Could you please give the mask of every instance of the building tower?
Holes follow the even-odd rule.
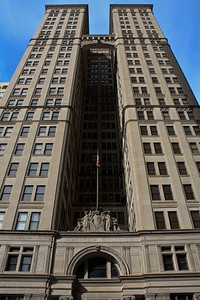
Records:
[[[131,300],[192,300],[200,298],[199,278],[200,274],[200,216],[199,212],[200,196],[199,185],[200,181],[199,106],[175,57],[153,14],[153,5],[110,5],[110,35],[89,35],[88,5],[47,5],[44,17],[23,56],[0,103],[0,239],[0,300],[73,300]]]

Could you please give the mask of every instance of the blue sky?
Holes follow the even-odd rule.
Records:
[[[154,4],[154,13],[164,33],[168,39],[174,53],[180,64],[193,91],[200,103],[200,61],[199,57],[200,51],[200,0],[131,0],[70,0],[72,1],[64,0],[1,0],[0,36],[1,37],[0,56],[0,81],[10,81],[11,78],[30,40],[37,28],[44,14],[45,9],[44,4],[69,4],[74,3],[89,4],[90,33],[108,33],[109,27],[109,5],[116,3],[127,3],[135,4],[140,3]]]

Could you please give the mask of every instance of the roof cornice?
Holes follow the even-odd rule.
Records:
[[[81,8],[84,9],[88,9],[88,5],[86,4],[63,4],[59,5],[61,4],[58,5],[54,4],[50,5],[52,4],[47,4],[46,6],[45,4],[45,9],[47,12],[47,9],[66,9],[64,8],[73,9]]]
[[[117,9],[122,8],[126,8],[126,9],[128,8],[135,9],[133,8],[138,9],[149,9],[153,10],[153,4],[111,4],[110,7],[110,9],[119,8]]]

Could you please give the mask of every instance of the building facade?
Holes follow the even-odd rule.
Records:
[[[0,82],[0,100],[2,98],[5,93],[5,91],[7,88],[9,83],[7,82]]]
[[[0,102],[0,229],[0,299],[5,300],[51,299],[70,300],[122,300],[189,300],[200,299],[200,205],[200,147],[199,106],[175,57],[153,14],[153,5],[110,5],[110,35],[89,35],[88,5],[46,5],[46,12],[21,61],[13,76],[4,96]]]

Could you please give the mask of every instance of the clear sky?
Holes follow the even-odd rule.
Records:
[[[114,3],[141,4],[154,4],[154,13],[175,54],[198,101],[200,102],[200,0],[131,0],[70,0],[1,0],[0,3],[1,14],[0,21],[0,81],[10,81],[11,78],[30,40],[37,28],[44,14],[45,9],[44,4],[69,4],[73,3],[78,4],[89,4],[90,34],[103,33],[107,34],[109,29],[109,5]]]

